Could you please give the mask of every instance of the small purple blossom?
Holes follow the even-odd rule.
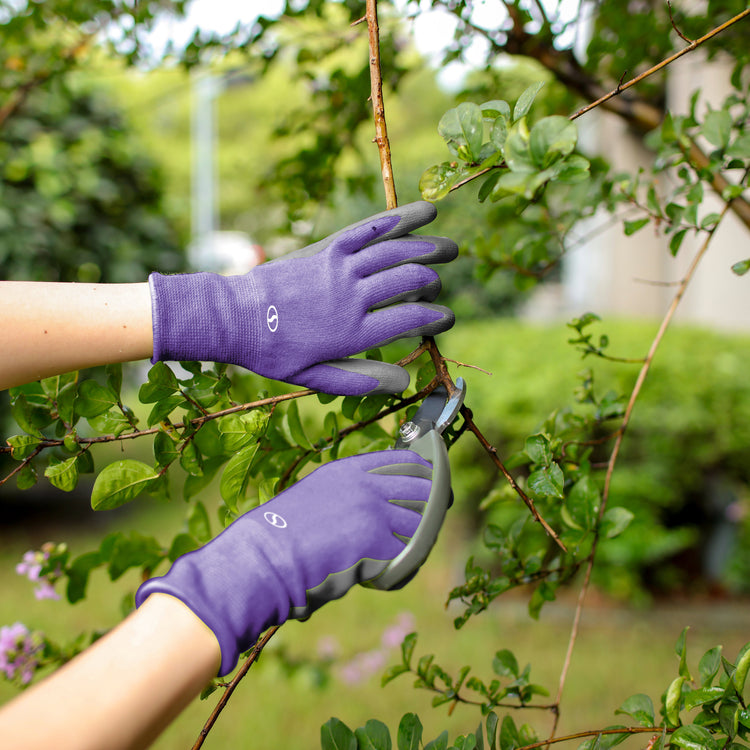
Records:
[[[52,560],[53,555],[58,557],[65,552],[65,546],[47,542],[37,551],[28,551],[24,554],[21,562],[17,564],[15,569],[17,574],[25,576],[31,581],[37,584],[34,591],[35,597],[39,600],[47,599],[60,600],[60,595],[54,590],[54,584],[62,576],[62,570],[58,564],[50,571],[50,566],[55,564]]]
[[[381,645],[385,648],[396,648],[400,646],[406,636],[415,630],[416,621],[412,613],[408,612],[404,612],[399,615],[395,624],[388,627],[383,633],[381,639]]]
[[[358,654],[341,668],[339,674],[342,681],[348,684],[355,684],[363,681],[382,669],[385,665],[386,661],[386,654],[380,650],[374,650]]]
[[[317,654],[319,658],[325,661],[334,661],[340,652],[340,646],[337,640],[334,636],[328,635],[319,639],[317,646]]]
[[[381,635],[380,648],[357,654],[339,667],[337,673],[340,680],[346,684],[353,685],[364,681],[384,668],[388,660],[390,650],[400,647],[401,643],[408,634],[414,631],[416,623],[414,616],[407,611],[399,615],[396,622],[386,628]]]
[[[39,637],[32,634],[20,621],[12,625],[0,628],[0,669],[10,681],[19,677],[21,684],[25,685],[29,683],[39,662],[36,656],[42,647]]]

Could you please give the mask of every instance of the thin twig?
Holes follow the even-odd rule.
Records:
[[[377,10],[377,0],[366,0],[366,15],[368,28],[369,46],[369,62],[371,85],[371,96],[375,128],[375,138],[380,156],[381,172],[385,191],[386,209],[394,209],[398,204],[392,167],[390,147],[389,143],[382,90],[382,81],[379,44],[379,32]]]
[[[496,448],[490,444],[474,422],[471,410],[464,406],[460,411],[470,431],[474,434],[493,462],[501,472],[512,488],[518,495],[527,507],[536,521],[540,524],[563,552],[569,552],[557,534],[549,525],[539,513],[532,501],[516,482],[499,457]]]
[[[689,44],[694,41],[685,36],[676,24],[673,13],[672,3],[671,0],[667,0],[667,3],[669,14],[671,24],[674,30],[678,35],[682,39]]]
[[[640,734],[661,734],[674,732],[676,728],[654,727],[645,727],[638,726],[634,727],[626,727],[598,730],[588,730],[555,738],[551,737],[545,740],[517,748],[517,750],[533,750],[552,744],[565,742],[588,737],[597,737],[603,735],[612,735],[625,734],[629,735]]]
[[[686,54],[693,51],[698,47],[741,20],[750,14],[750,7],[701,37],[691,42],[685,47],[637,76],[622,84],[593,102],[575,112],[569,119],[574,120],[633,86],[662,69]]]
[[[598,519],[600,524],[608,502],[614,468],[618,459],[623,439],[630,421],[635,403],[641,391],[657,350],[692,279],[701,260],[707,252],[711,240],[722,219],[729,210],[729,205],[725,204],[718,221],[710,231],[692,261],[651,344],[632,391],[624,414],[622,424],[616,435],[612,451],[608,462]],[[565,658],[560,677],[556,702],[559,707],[566,682],[574,647],[577,639],[584,602],[590,586],[591,577],[600,538],[598,530],[594,535],[591,552],[589,554],[583,583],[579,594]],[[554,737],[559,719],[559,710],[555,715],[551,736]]]
[[[269,629],[259,641],[254,646],[248,658],[235,675],[225,690],[217,704],[204,725],[196,741],[193,746],[192,750],[199,750],[202,746],[208,734],[226,705],[237,686],[247,673],[252,665],[259,657],[263,649],[280,627],[276,626]]]

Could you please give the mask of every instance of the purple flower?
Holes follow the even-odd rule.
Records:
[[[51,599],[52,600],[60,600],[61,596],[56,592],[52,583],[47,580],[45,580],[35,587],[34,594],[37,600]]]
[[[42,647],[39,636],[32,634],[22,623],[18,622],[12,625],[0,628],[0,669],[10,681],[20,677],[20,682],[25,685],[29,683],[38,664],[37,654]]]
[[[42,566],[41,562],[38,558],[39,553],[32,551],[27,551],[23,557],[23,561],[15,566],[17,574],[28,577],[32,581],[38,581],[41,572]]]
[[[400,646],[404,639],[409,633],[413,632],[416,624],[414,616],[410,612],[405,612],[400,614],[395,624],[386,628],[381,637],[381,643],[384,648],[396,648]]]
[[[37,584],[34,591],[35,596],[38,600],[47,599],[59,600],[60,596],[54,589],[54,584],[63,574],[58,564],[55,570],[49,570],[42,576],[42,572],[49,564],[53,553],[58,553],[62,546],[47,541],[39,551],[27,551],[23,556],[22,562],[18,563],[15,569],[17,574],[25,576],[31,581]]]
[[[332,661],[337,657],[340,652],[340,647],[338,641],[334,636],[329,635],[320,638],[317,645],[317,654],[320,659],[327,661]]]

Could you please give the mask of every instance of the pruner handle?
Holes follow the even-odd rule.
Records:
[[[365,585],[376,589],[387,590],[399,587],[409,581],[424,562],[435,543],[447,510],[451,503],[451,485],[450,468],[447,449],[444,439],[435,429],[429,429],[411,442],[401,446],[413,451],[432,464],[433,468],[431,489],[422,518],[414,535],[403,550],[391,562],[379,576]]]

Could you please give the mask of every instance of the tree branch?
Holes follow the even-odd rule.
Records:
[[[253,664],[259,657],[263,649],[278,630],[280,626],[276,626],[269,629],[265,634],[254,646],[248,658],[228,685],[214,709],[205,724],[191,750],[200,750],[208,734],[216,722],[220,714],[225,707],[239,683],[245,676]]]
[[[608,503],[612,477],[619,455],[623,439],[630,421],[635,404],[652,364],[657,350],[692,279],[701,260],[704,256],[719,225],[729,210],[729,205],[725,204],[720,219],[712,228],[696,254],[679,286],[663,320],[651,344],[630,396],[621,425],[615,436],[615,442],[607,466],[601,504],[598,513],[598,520],[600,524]],[[578,598],[575,613],[559,683],[556,704],[560,704],[575,644],[577,639],[585,598],[589,589],[593,567],[600,539],[599,530],[595,532],[591,551],[588,557],[584,579]],[[554,737],[559,718],[559,711],[555,717],[551,736]]]
[[[382,80],[380,59],[378,17],[377,13],[377,0],[366,0],[366,14],[369,42],[369,62],[371,86],[371,98],[373,110],[375,130],[375,137],[374,141],[377,145],[380,157],[381,171],[385,191],[386,209],[394,209],[398,204],[393,174],[390,149],[382,90]]]

